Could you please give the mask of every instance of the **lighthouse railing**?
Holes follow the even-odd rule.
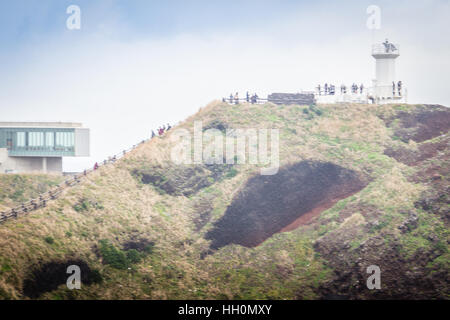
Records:
[[[372,47],[372,55],[377,54],[400,54],[400,48],[398,44],[389,43],[385,44],[386,43],[382,43],[380,44],[374,44]]]

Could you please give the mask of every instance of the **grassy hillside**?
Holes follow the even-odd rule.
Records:
[[[20,205],[20,204],[38,196],[39,194],[44,193],[64,180],[63,177],[58,175],[21,174],[23,175],[15,174],[0,174],[0,211]]]
[[[321,105],[317,106],[233,105],[214,102],[201,110],[161,138],[156,138],[140,146],[124,158],[93,173],[49,205],[22,218],[0,225],[0,298],[9,299],[315,299],[339,296],[346,298],[449,298],[448,277],[449,266],[448,135],[450,113],[445,107],[414,105]],[[259,176],[261,166],[248,164],[220,165],[176,165],[170,159],[174,129],[192,130],[194,122],[200,120],[206,128],[222,130],[234,128],[278,128],[280,133],[280,172],[274,176]],[[66,288],[65,267],[71,264],[80,264],[83,276],[83,289],[71,291]],[[368,265],[379,265],[382,271],[382,290],[369,291],[365,285]],[[17,191],[2,186],[1,192],[9,195]]]

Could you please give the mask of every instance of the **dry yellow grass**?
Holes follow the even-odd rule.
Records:
[[[233,128],[275,128],[280,130],[280,160],[282,165],[308,159],[332,162],[368,175],[373,181],[366,190],[355,196],[355,201],[365,201],[383,209],[396,210],[410,206],[425,187],[406,181],[405,166],[383,155],[384,146],[399,143],[391,139],[392,134],[378,116],[376,106],[356,105],[317,106],[323,111],[322,115],[308,119],[304,112],[305,106],[244,105],[234,106],[215,101],[171,130],[162,138],[158,137],[138,147],[124,158],[91,174],[80,184],[65,191],[61,197],[44,208],[19,219],[0,225],[0,267],[9,266],[0,275],[0,296],[11,298],[22,298],[21,287],[30,270],[41,261],[62,260],[69,256],[81,257],[106,276],[104,283],[83,289],[78,298],[138,298],[145,299],[241,297],[264,298],[293,298],[295,293],[289,280],[301,287],[313,298],[312,281],[325,281],[326,268],[320,258],[314,257],[311,238],[315,231],[307,226],[288,233],[277,235],[259,247],[251,249],[232,245],[201,260],[200,256],[208,247],[208,242],[202,238],[206,230],[195,232],[192,219],[195,214],[194,203],[207,193],[213,193],[215,212],[206,229],[219,218],[233,198],[250,176],[258,173],[259,167],[247,164],[238,167],[238,176],[218,182],[190,197],[161,194],[154,188],[139,182],[130,172],[142,163],[165,166],[170,164],[171,136],[177,128],[192,130],[194,121],[202,120],[204,126],[213,121],[220,121]],[[155,254],[137,265],[132,274],[103,265],[93,250],[101,239],[108,239],[117,247],[134,237],[149,239],[156,243]],[[73,207],[82,199],[91,199],[102,204],[102,209],[93,208],[79,213]],[[342,225],[365,224],[364,217],[357,212]],[[43,298],[52,299],[57,294],[64,294],[64,285],[54,293],[46,293]],[[246,285],[261,289],[260,297],[254,292],[244,293]],[[288,275],[281,280],[271,267],[276,262],[275,267]],[[393,112],[393,106],[382,106],[385,113]],[[55,240],[54,244],[46,243],[44,239],[50,236]],[[300,267],[295,261],[309,261]],[[151,286],[142,279],[151,279]],[[255,273],[247,276],[247,269]],[[275,287],[287,285],[280,289]]]

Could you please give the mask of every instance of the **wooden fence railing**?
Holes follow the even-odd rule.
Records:
[[[54,188],[42,194],[37,198],[24,203],[16,207],[6,211],[0,212],[0,224],[11,219],[20,217],[40,208],[46,207],[49,201],[57,199],[59,196],[66,188],[74,186],[80,183],[82,178],[86,177],[90,173],[96,170],[96,169],[92,168],[84,170],[82,173],[77,174],[62,182]],[[105,166],[110,163],[114,163],[121,158],[131,151],[137,148],[139,145],[144,143],[150,139],[141,141],[138,145],[134,145],[130,148],[103,161],[98,164],[98,168]]]

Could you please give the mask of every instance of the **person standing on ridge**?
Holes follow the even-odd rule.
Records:
[[[331,84],[330,87],[329,91],[330,95],[335,95],[335,85]]]
[[[239,105],[239,98],[238,93],[237,91],[234,98],[236,106],[238,103]]]
[[[390,48],[390,44],[387,38],[384,43],[383,41],[383,44],[385,48],[385,52],[388,53]]]

